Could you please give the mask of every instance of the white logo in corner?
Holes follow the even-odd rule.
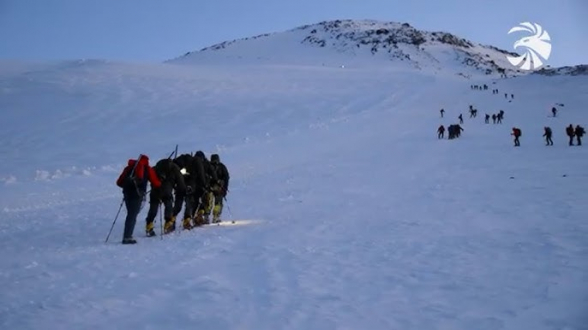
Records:
[[[551,54],[551,39],[547,31],[540,25],[536,23],[524,22],[518,26],[511,28],[508,34],[515,32],[524,31],[531,33],[532,35],[524,37],[516,41],[513,47],[515,50],[520,47],[525,49],[524,54],[514,57],[510,56],[506,56],[509,62],[520,69],[525,70],[532,70],[540,68],[549,58]]]

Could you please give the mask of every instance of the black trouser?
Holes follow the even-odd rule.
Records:
[[[181,211],[184,203],[186,199],[186,195],[184,192],[180,192],[176,191],[175,196],[175,198],[173,208],[173,217],[177,217],[177,216]]]
[[[515,146],[520,146],[519,137],[517,136],[515,136],[514,142]]]
[[[581,136],[577,135],[576,136],[577,140],[577,144],[578,146],[582,145],[581,140]]]
[[[159,209],[160,203],[164,203],[164,218],[166,222],[171,219],[173,215],[173,198],[170,196],[165,197],[161,200],[155,196],[151,195],[150,198],[150,207],[147,215],[146,222],[148,224],[154,222],[157,215]]]
[[[573,143],[574,136],[572,135],[570,136],[569,137],[569,145],[571,146],[575,145]]]
[[[190,202],[188,207],[188,199],[187,202],[187,207],[184,218],[188,217],[193,218],[195,217],[197,212],[205,207],[206,199],[205,192],[202,187],[195,187],[193,194],[190,195],[189,202]]]
[[[440,139],[444,138],[444,132],[439,132],[438,135],[438,139]]]
[[[185,195],[184,219],[193,217],[194,212],[196,212],[198,205],[198,196],[197,198],[193,193]]]
[[[185,204],[184,215],[184,219],[189,218],[193,218],[199,207],[201,207],[200,200],[205,190],[200,187],[194,187],[194,185],[189,185],[191,191],[185,195],[184,200]],[[177,210],[179,214],[179,209],[175,209],[174,208],[174,212]],[[176,201],[176,207],[178,204]]]
[[[125,196],[124,200],[127,211],[127,214],[125,222],[123,238],[132,238],[136,222],[137,217],[140,212],[142,201],[142,197],[138,196]]]
[[[549,135],[547,136],[546,137],[546,145],[553,145],[553,143],[552,139],[550,135]]]

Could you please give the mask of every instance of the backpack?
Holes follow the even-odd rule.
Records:
[[[574,135],[574,131],[573,127],[569,126],[567,127],[566,128],[566,133],[568,136],[572,136]]]
[[[166,158],[167,159],[162,159],[155,164],[154,168],[158,177],[161,181],[166,181],[166,180],[171,168],[171,164],[174,162],[170,159]]]
[[[123,193],[128,194],[135,195],[141,197],[145,194],[147,188],[148,178],[148,165],[144,165],[143,171],[144,174],[142,179],[135,176],[136,169],[138,165],[138,161],[126,175],[123,182]]]

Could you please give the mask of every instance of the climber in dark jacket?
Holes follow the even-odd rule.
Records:
[[[213,216],[212,222],[215,223],[221,222],[221,216],[224,204],[223,203],[223,199],[227,196],[230,178],[229,172],[226,166],[221,162],[218,154],[212,154],[211,157],[211,164],[216,174],[216,181],[211,183],[211,191],[214,196],[214,207],[212,212]]]
[[[154,167],[156,173],[161,182],[161,187],[152,189],[150,193],[150,206],[146,220],[146,233],[148,237],[155,236],[154,223],[160,204],[164,204],[164,220],[168,227],[172,226],[175,230],[175,220],[173,212],[173,205],[174,193],[175,191],[177,196],[184,196],[186,188],[179,166],[174,163],[172,159],[168,158],[159,160]]]

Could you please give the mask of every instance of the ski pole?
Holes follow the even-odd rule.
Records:
[[[141,212],[145,204],[146,200],[146,195],[143,195],[142,200],[140,207],[139,212]]]
[[[232,213],[228,204],[228,202],[226,196],[222,197],[224,198],[226,206],[227,206],[227,209],[232,220],[233,218],[234,220]]]
[[[109,232],[106,238],[105,243],[107,243],[107,242],[115,224],[122,208],[124,201],[124,196],[121,202],[120,206],[113,222]]]
[[[161,240],[163,240],[163,208],[163,204],[164,203],[160,202],[160,232]]]

